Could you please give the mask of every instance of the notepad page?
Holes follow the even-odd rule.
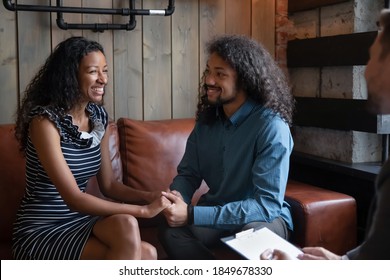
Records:
[[[288,254],[293,258],[296,258],[298,254],[303,253],[298,248],[284,239],[267,228],[262,228],[262,229],[254,231],[250,233],[241,235],[238,237],[225,242],[227,244],[238,252],[246,258],[249,259],[260,259],[260,254],[267,249],[279,249],[284,251]]]

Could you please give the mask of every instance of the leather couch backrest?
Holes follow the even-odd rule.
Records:
[[[114,178],[118,181],[122,182],[122,164],[119,147],[120,145],[120,141],[116,123],[114,122],[110,122],[107,128],[106,133],[109,133],[109,149],[112,168],[114,176]]]
[[[14,135],[14,124],[2,124],[0,127],[0,193],[1,191],[0,200],[0,211],[1,215],[0,222],[0,242],[10,242],[12,234],[12,229],[18,207],[23,196],[25,188],[25,159],[23,155],[19,150],[18,143]]]
[[[120,118],[117,122],[120,141],[120,150],[123,167],[123,183],[137,189],[153,191],[154,190],[168,190],[169,186],[177,172],[177,167],[184,153],[187,139],[193,128],[195,123],[194,119],[175,119],[152,121],[142,121],[125,118]]]

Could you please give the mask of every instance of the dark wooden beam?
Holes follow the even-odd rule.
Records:
[[[390,115],[376,115],[369,112],[367,105],[367,100],[349,99],[323,98],[299,97],[295,97],[296,101],[296,111],[293,122],[297,126],[305,126],[331,129],[348,131],[352,130],[380,134],[390,134]]]
[[[329,36],[316,38],[292,40],[288,42],[287,53],[287,63],[288,67],[311,67],[334,66],[341,66],[364,65],[366,64],[369,58],[369,48],[377,36],[377,32],[363,32],[361,33],[355,33],[344,35]]]
[[[349,1],[347,0],[289,0],[288,3],[288,11],[291,13],[306,10],[317,8],[323,6],[335,4]]]

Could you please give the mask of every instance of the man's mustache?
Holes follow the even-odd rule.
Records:
[[[206,90],[209,89],[220,89],[220,87],[216,86],[209,85],[205,84],[204,87]]]

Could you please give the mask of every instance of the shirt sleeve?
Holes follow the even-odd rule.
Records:
[[[185,152],[181,161],[178,166],[177,170],[179,175],[174,178],[172,183],[170,187],[171,190],[175,190],[180,192],[185,202],[188,204],[190,203],[194,193],[200,186],[202,181],[199,170],[197,151],[196,153],[195,128],[189,136],[187,142]]]

